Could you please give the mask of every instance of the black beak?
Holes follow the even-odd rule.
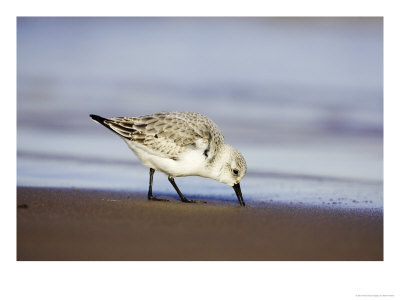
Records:
[[[241,206],[245,206],[245,202],[244,202],[241,190],[240,185],[239,183],[233,185],[233,188],[237,196],[239,203]]]

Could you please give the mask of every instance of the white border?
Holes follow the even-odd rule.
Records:
[[[398,121],[399,117],[399,50],[398,36],[399,20],[395,1],[280,1],[275,3],[256,1],[147,1],[141,4],[133,3],[127,6],[127,1],[17,1],[6,8],[2,8],[1,25],[2,48],[1,52],[2,120],[2,187],[7,190],[2,200],[1,219],[2,224],[1,277],[3,299],[163,299],[167,298],[182,299],[360,299],[356,294],[394,294],[400,297],[397,279],[399,246],[396,232],[399,227],[397,218],[399,197],[397,172],[399,147]],[[218,16],[226,15],[245,16],[384,16],[385,30],[385,47],[384,51],[385,69],[385,262],[379,262],[101,262],[16,262],[15,241],[15,158],[16,148],[15,111],[16,71],[15,67],[16,49],[16,16],[47,16],[115,16],[119,15]]]

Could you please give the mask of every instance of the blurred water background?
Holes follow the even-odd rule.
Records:
[[[88,117],[92,113],[107,117],[142,115],[162,111],[195,111],[208,116],[221,127],[227,142],[241,151],[247,160],[248,172],[241,184],[246,201],[285,202],[343,207],[382,208],[383,202],[383,18],[94,18],[37,18],[19,17],[17,21],[17,186],[34,186],[118,189],[146,193],[148,186],[148,169],[141,164],[121,139]],[[190,177],[176,179],[182,191],[187,196],[237,201],[231,188],[209,179]],[[156,173],[154,190],[156,194],[176,196],[165,175]]]

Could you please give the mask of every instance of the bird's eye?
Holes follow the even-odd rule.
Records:
[[[235,175],[238,175],[239,171],[236,169],[234,169],[233,172]]]

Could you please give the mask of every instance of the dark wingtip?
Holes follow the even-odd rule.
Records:
[[[95,121],[97,121],[99,123],[104,125],[104,121],[107,120],[107,119],[97,115],[92,114],[88,115]]]
[[[111,120],[97,115],[92,114],[88,115],[96,122],[104,126],[113,132],[117,134],[123,138],[126,139],[126,138],[130,139],[130,137],[125,135],[121,134],[117,128],[119,125]],[[115,125],[112,127],[110,127],[109,123],[113,123]]]

